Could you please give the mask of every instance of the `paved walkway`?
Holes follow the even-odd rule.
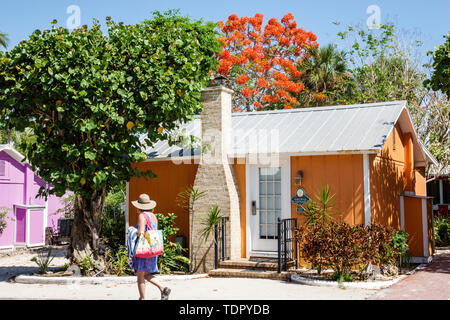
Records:
[[[425,267],[388,288],[380,291],[369,299],[378,300],[450,300],[450,250],[446,250],[445,252],[435,256],[432,262]]]

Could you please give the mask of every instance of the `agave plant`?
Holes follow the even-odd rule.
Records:
[[[32,258],[31,261],[35,262],[38,265],[40,274],[46,274],[49,266],[54,257],[52,256],[51,255],[52,249],[50,248],[47,253],[47,255],[45,255],[45,251],[43,250],[39,251],[37,256]]]

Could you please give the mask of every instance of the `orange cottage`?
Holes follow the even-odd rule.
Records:
[[[176,214],[179,235],[185,239],[188,249],[190,240],[196,242],[201,228],[201,219],[213,203],[220,206],[222,214],[228,217],[226,233],[226,255],[232,259],[256,257],[278,257],[277,220],[297,218],[299,224],[302,220],[297,202],[317,195],[325,184],[334,196],[334,213],[337,218],[352,224],[365,224],[376,223],[407,231],[409,235],[410,254],[414,261],[430,261],[433,251],[431,198],[426,197],[425,167],[428,162],[437,162],[417,138],[405,101],[245,113],[231,113],[231,91],[221,85],[204,90],[202,94],[203,112],[190,122],[180,126],[179,136],[196,136],[206,147],[201,154],[199,142],[188,145],[170,145],[163,141],[146,150],[148,160],[134,165],[141,170],[152,170],[157,176],[153,179],[133,178],[127,186],[127,225],[135,225],[137,216],[130,202],[143,193],[148,193],[158,204],[155,212]],[[177,205],[176,196],[190,185],[206,193],[205,197],[195,203],[196,216],[191,227],[188,214]],[[204,272],[214,268],[214,253],[212,249],[204,266]]]

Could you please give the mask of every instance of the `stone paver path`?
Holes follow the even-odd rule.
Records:
[[[450,250],[447,250],[442,253],[435,256],[432,262],[423,268],[388,288],[380,291],[371,298],[375,300],[450,300]]]

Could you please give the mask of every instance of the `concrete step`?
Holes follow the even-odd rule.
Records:
[[[259,270],[249,269],[235,269],[223,268],[219,268],[210,271],[208,276],[215,277],[228,277],[251,278],[256,278],[273,279],[286,280],[290,279],[291,273],[287,272],[283,272],[279,273],[277,271],[260,269]]]
[[[266,260],[264,261],[252,261],[247,259],[243,259],[241,260],[227,260],[219,262],[219,268],[228,269],[226,268],[233,269],[255,269],[259,270],[260,269],[276,271],[278,269],[278,265],[277,261],[270,262]]]

